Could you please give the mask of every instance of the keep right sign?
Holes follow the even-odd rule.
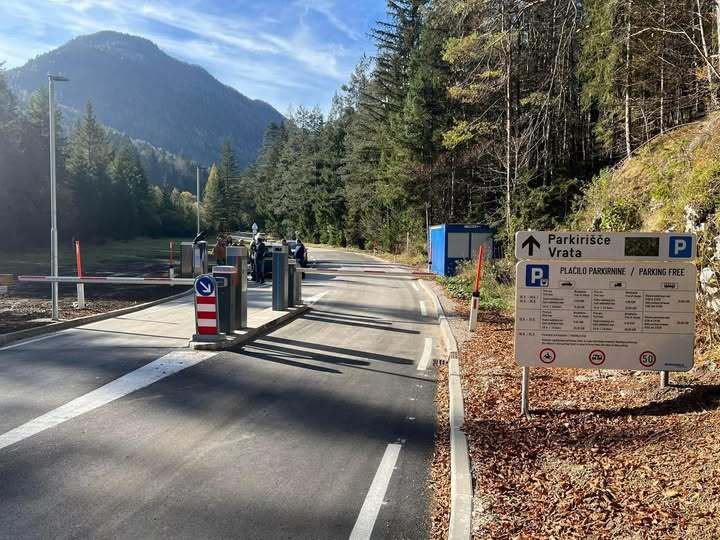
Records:
[[[524,260],[516,265],[516,301],[515,358],[522,366],[669,371],[688,371],[693,365],[696,266],[689,262],[627,262],[623,261],[605,262],[562,260]]]

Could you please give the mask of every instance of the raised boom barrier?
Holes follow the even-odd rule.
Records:
[[[435,274],[427,272],[413,272],[409,271],[395,272],[380,270],[347,270],[311,267],[306,268],[299,268],[298,271],[307,274],[326,274],[347,276],[376,277],[403,279],[410,279],[435,278]]]
[[[195,279],[191,278],[144,277],[100,276],[85,276],[81,277],[69,276],[56,276],[19,275],[16,279],[21,282],[39,282],[85,284],[114,284],[137,285],[151,285],[190,286],[194,285]]]

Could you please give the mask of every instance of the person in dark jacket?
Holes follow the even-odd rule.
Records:
[[[295,258],[299,265],[303,268],[307,267],[307,254],[306,249],[303,243],[298,239],[297,244],[295,250]]]
[[[260,238],[257,243],[255,251],[255,269],[256,279],[257,283],[262,284],[265,282],[265,275],[264,260],[267,250],[264,240]]]

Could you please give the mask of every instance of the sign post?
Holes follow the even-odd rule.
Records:
[[[695,322],[696,268],[693,262],[696,240],[694,235],[667,233],[581,233],[523,232],[516,235],[516,254],[521,259],[516,266],[516,299],[515,352],[516,362],[523,367],[521,414],[526,415],[528,411],[529,367],[605,369],[624,369],[661,372],[660,385],[667,386],[669,371],[688,371],[693,365]]]
[[[196,278],[194,287],[195,297],[196,327],[196,333],[192,338],[196,341],[217,341],[220,337],[218,330],[217,289],[217,284],[212,275],[204,274]]]

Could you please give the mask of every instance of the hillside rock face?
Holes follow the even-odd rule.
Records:
[[[82,112],[88,100],[92,102],[99,120],[103,123],[136,139],[140,139],[185,157],[207,163],[217,160],[220,146],[225,138],[230,138],[235,146],[239,163],[244,166],[255,161],[268,123],[281,123],[284,117],[267,103],[249,98],[218,81],[202,68],[182,62],[164,53],[152,42],[142,38],[114,32],[101,32],[79,37],[54,50],[33,59],[23,66],[8,72],[9,81],[21,97],[26,97],[36,89],[47,84],[47,73],[59,73],[72,80],[57,86],[57,96],[59,104]]]

